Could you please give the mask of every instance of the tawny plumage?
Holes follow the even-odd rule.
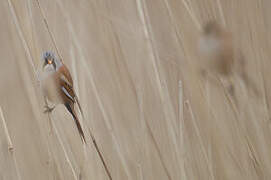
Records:
[[[48,100],[56,105],[59,104],[63,104],[66,108],[71,114],[75,122],[80,135],[84,143],[86,142],[85,140],[85,136],[77,115],[75,111],[74,105],[77,103],[79,107],[79,108],[81,112],[81,107],[78,100],[73,87],[73,82],[72,77],[68,69],[65,64],[63,64],[60,60],[55,57],[53,53],[49,52],[45,52],[43,56],[43,65],[42,78],[41,82],[44,95]],[[47,111],[51,112],[54,108],[55,107],[51,108],[47,107]]]
[[[215,22],[208,22],[203,28],[203,30],[202,35],[200,39],[199,48],[201,55],[201,63],[203,68],[208,71],[222,75],[227,76],[231,74],[233,70],[234,60],[234,51],[231,33],[227,32],[225,29]]]
[[[233,74],[239,76],[249,89],[250,89],[257,95],[259,95],[258,91],[253,81],[249,77],[245,69],[245,58],[242,53],[238,48],[234,47],[232,36],[232,34],[223,27],[214,21],[210,21],[204,25],[200,38],[199,42],[199,46],[200,58],[199,63],[203,71],[202,72],[215,75],[222,77],[226,80],[228,88],[233,96],[234,94],[234,87]]]

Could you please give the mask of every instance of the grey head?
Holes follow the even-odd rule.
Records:
[[[46,51],[45,53],[44,51],[42,58],[43,64],[43,68],[48,65],[53,67],[54,70],[58,70],[57,69],[60,65],[61,62],[56,58],[54,53],[50,51]]]
[[[221,30],[221,28],[219,24],[217,22],[213,21],[210,21],[206,23],[203,27],[203,34],[206,35],[212,35],[216,36],[220,34]]]

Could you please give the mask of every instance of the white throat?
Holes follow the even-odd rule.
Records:
[[[51,73],[56,72],[56,70],[52,64],[48,64],[44,67],[44,71],[47,72],[53,72]]]
[[[206,54],[213,53],[217,51],[221,48],[221,43],[218,38],[217,38],[213,36],[208,36],[206,37],[202,37],[199,42],[199,49],[202,53]]]

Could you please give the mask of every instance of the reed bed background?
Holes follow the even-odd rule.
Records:
[[[270,111],[271,85],[270,80],[271,54],[270,47],[271,23],[270,14],[271,2],[267,0],[116,0],[24,0],[1,0],[0,5],[0,41],[0,120],[0,180],[71,179],[157,180],[172,180],[261,179],[271,179],[271,150]],[[233,78],[238,101],[234,101],[221,81],[212,82],[200,76],[198,72],[198,63],[201,58],[197,52],[197,44],[202,24],[214,18],[233,33],[234,43],[242,52],[247,63],[246,71],[255,83],[260,95],[252,94],[237,76]],[[74,79],[76,91],[81,102],[85,118],[81,120],[87,136],[88,146],[83,146],[72,119],[63,106],[59,106],[49,115],[43,113],[45,103],[39,87],[39,68],[42,51],[51,50],[68,65]]]

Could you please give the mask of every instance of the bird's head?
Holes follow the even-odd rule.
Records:
[[[53,52],[47,51],[43,53],[42,62],[43,60],[43,68],[47,67],[45,66],[49,66],[53,67],[54,70],[56,70],[56,61],[57,61]]]
[[[219,35],[221,31],[221,27],[220,26],[217,22],[213,21],[210,21],[206,23],[203,27],[203,34],[206,36],[217,36]]]

